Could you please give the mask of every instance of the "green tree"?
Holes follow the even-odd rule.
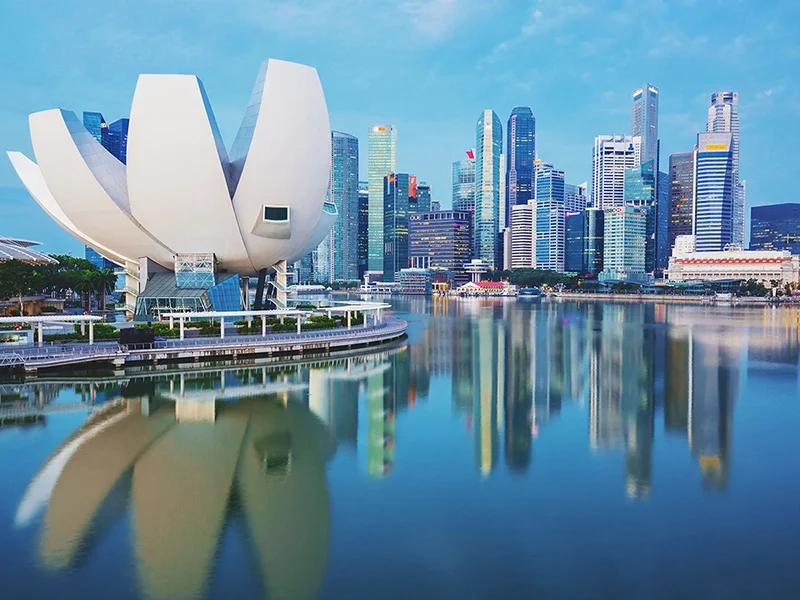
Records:
[[[9,260],[0,262],[0,297],[5,297],[9,298],[14,297],[18,298],[20,309],[20,315],[24,314],[23,296],[32,294],[40,290],[40,279],[35,270],[34,265],[17,260]]]

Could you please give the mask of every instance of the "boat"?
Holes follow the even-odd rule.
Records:
[[[519,289],[518,296],[520,298],[539,298],[543,296],[542,292],[539,288],[533,287],[525,287]]]

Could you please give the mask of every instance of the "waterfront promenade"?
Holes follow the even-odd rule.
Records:
[[[285,355],[322,354],[338,350],[376,345],[398,339],[406,335],[407,321],[394,317],[388,317],[382,322],[365,326],[286,334],[252,335],[234,335],[223,338],[207,337],[182,340],[167,340],[146,344],[121,345],[116,342],[101,342],[93,345],[83,344],[47,344],[40,347],[18,347],[0,350],[0,369],[23,369],[28,373],[35,373],[40,370],[64,367],[79,367],[93,365],[109,365],[119,369],[129,365],[151,364],[163,361],[202,361],[260,355]]]

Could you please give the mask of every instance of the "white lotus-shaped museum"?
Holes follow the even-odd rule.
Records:
[[[109,153],[84,127],[80,119],[70,111],[55,109],[30,114],[29,122],[36,163],[18,151],[7,154],[26,188],[42,208],[67,231],[108,259],[138,271],[145,259],[172,271],[180,255],[213,254],[219,270],[251,276],[284,261],[291,262],[304,255],[324,238],[336,219],[336,206],[325,201],[330,172],[331,148],[329,120],[323,91],[315,68],[272,59],[263,64],[231,152],[226,151],[201,80],[191,75],[140,75],[131,107],[126,165]]]

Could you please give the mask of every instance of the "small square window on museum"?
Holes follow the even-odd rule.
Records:
[[[287,222],[289,219],[289,206],[276,206],[264,205],[264,221],[281,222]]]

